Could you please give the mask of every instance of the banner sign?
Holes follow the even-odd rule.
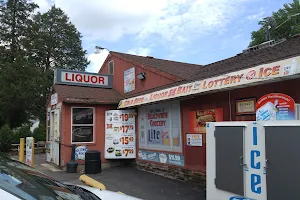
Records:
[[[294,120],[296,119],[295,112],[295,103],[293,99],[289,96],[284,94],[278,93],[272,93],[264,96],[259,99],[256,104],[256,120],[259,121],[289,120]]]
[[[51,95],[51,106],[56,105],[58,102],[58,93],[55,93]]]
[[[209,122],[218,122],[223,121],[223,110],[222,108],[219,108],[215,109],[206,110],[196,111],[191,111],[190,114],[190,132],[193,133],[206,133],[206,123]]]
[[[61,69],[56,69],[54,79],[54,84],[62,84],[66,85],[83,86],[94,87],[107,88],[112,88],[112,76],[110,75],[93,73],[81,72],[72,71]]]
[[[136,158],[136,149],[135,126],[135,110],[109,110],[111,111],[106,111],[105,116],[105,159],[119,159],[132,158]]]
[[[226,74],[221,75],[216,77],[205,79],[201,81],[197,81],[158,91],[143,95],[127,99],[122,100],[119,104],[119,108],[123,108],[130,107],[153,102],[185,96],[216,90],[224,89],[243,85],[247,85],[260,82],[263,82],[279,78],[291,76],[296,74],[300,74],[300,56],[267,64],[265,64],[248,69],[246,69]]]
[[[135,69],[134,67],[129,69],[125,71],[124,72],[124,93],[127,93],[135,90]]]
[[[138,155],[138,159],[141,160],[156,162],[164,164],[167,164],[180,166],[184,166],[184,156],[179,154],[175,154],[158,152],[149,151],[143,150],[139,150]]]
[[[185,84],[183,85],[177,86],[159,91],[144,95],[127,99],[120,101],[118,108],[122,108],[139,105],[158,101],[175,98],[183,96],[187,96],[193,94],[199,93],[201,88],[201,83],[202,82],[198,81],[197,82]]]
[[[32,137],[26,137],[26,164],[30,166],[34,166],[33,155],[34,157],[34,138]]]

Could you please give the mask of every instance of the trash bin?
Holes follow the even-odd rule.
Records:
[[[66,172],[69,173],[77,173],[77,171],[78,163],[74,161],[71,161],[67,163],[67,168]]]
[[[101,155],[100,151],[94,150],[90,150],[85,153],[85,174],[96,174],[101,173]]]

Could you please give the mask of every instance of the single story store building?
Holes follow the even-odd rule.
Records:
[[[63,166],[70,160],[71,144],[83,145],[90,149],[96,149],[102,152],[102,162],[109,163],[113,160],[119,160],[126,159],[123,154],[132,154],[131,159],[135,160],[136,166],[140,169],[159,174],[176,179],[198,183],[204,183],[206,167],[206,144],[205,140],[206,122],[215,121],[256,121],[257,104],[261,102],[261,97],[286,99],[285,95],[291,97],[295,103],[295,112],[299,115],[297,103],[300,103],[300,94],[297,88],[300,84],[300,37],[295,37],[279,43],[270,43],[248,50],[231,58],[203,66],[156,59],[152,57],[135,56],[111,51],[99,72],[99,76],[106,76],[111,78],[111,85],[95,87],[90,85],[85,85],[56,82],[52,92],[53,99],[57,101],[49,102],[48,111],[50,113],[48,134],[50,152],[49,161],[53,160],[58,165]],[[82,138],[92,132],[93,140],[76,139],[76,134]],[[89,132],[81,131],[77,134],[78,126],[82,130],[86,127],[90,127]],[[77,123],[75,119],[79,118],[85,115],[87,119]],[[59,117],[55,120],[55,113],[60,113]],[[114,122],[114,115],[118,118]],[[128,120],[123,121],[126,115]],[[112,152],[114,156],[110,156]]]

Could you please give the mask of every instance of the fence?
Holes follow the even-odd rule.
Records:
[[[41,153],[45,153],[46,151],[46,142],[44,141],[39,141],[36,143],[34,143],[34,152],[38,154]],[[13,153],[18,154],[18,153],[20,150],[20,144],[11,144],[12,148],[11,146],[10,152]],[[24,145],[24,153],[26,150],[26,142]]]

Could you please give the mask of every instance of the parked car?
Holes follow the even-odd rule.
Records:
[[[64,200],[62,199],[71,200],[137,200],[139,199],[127,195],[109,191],[99,189],[81,185],[75,185],[68,183],[63,183],[59,181],[55,180],[39,171],[20,162],[10,158],[4,154],[0,153],[0,195],[1,199],[10,200],[17,200],[21,199],[30,200]]]

